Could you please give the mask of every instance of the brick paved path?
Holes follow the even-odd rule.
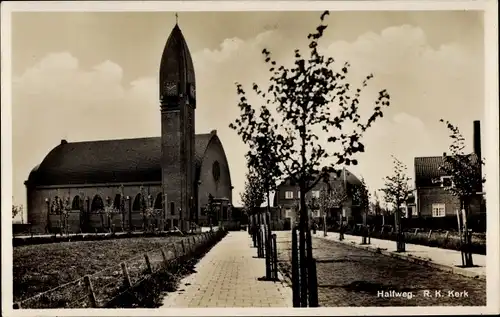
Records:
[[[178,291],[169,294],[165,297],[163,307],[173,307],[177,308],[196,307],[292,307],[292,294],[291,289],[281,282],[260,281],[257,279],[265,276],[265,268],[264,259],[255,258],[257,249],[251,247],[251,240],[247,232],[240,232],[231,232],[204,256],[196,266],[196,272],[182,280]]]
[[[473,279],[459,275],[448,273],[424,266],[357,248],[340,242],[319,238],[313,238],[313,254],[317,261],[319,303],[321,307],[372,306],[479,306],[486,305],[486,284],[484,280]],[[277,231],[279,260],[285,270],[290,270],[290,260],[291,232]],[[387,297],[378,296],[379,291],[389,292],[394,291],[400,294],[411,292],[412,298],[402,298],[394,295]],[[463,297],[450,296],[449,291],[456,292],[466,292]],[[429,291],[430,296],[425,296],[425,291]]]

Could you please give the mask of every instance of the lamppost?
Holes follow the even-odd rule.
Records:
[[[167,218],[168,216],[168,195],[166,194],[164,194],[164,196],[162,204],[163,214],[164,212],[162,219],[163,217],[163,230],[166,231],[170,231],[170,225]],[[163,191],[163,186],[162,189]]]
[[[209,193],[208,200],[208,204],[207,208],[208,214],[207,212],[209,223],[210,231],[213,231],[212,224],[212,219],[214,211],[214,203],[213,201],[214,197],[210,194]]]
[[[89,232],[90,230],[89,226],[90,208],[90,200],[88,196],[85,197],[86,209],[84,221],[85,223],[84,228],[86,232]]]
[[[193,216],[194,200],[192,195],[189,200],[189,231],[192,232],[194,227],[192,223],[193,219]]]
[[[131,200],[130,196],[126,196],[126,201],[128,201],[128,232],[130,233],[132,230],[132,221],[131,204]]]
[[[147,222],[149,230],[152,230],[153,222],[151,219],[152,216],[154,216],[153,201],[152,195],[150,193],[147,197],[148,201],[147,200],[147,205],[146,212]]]
[[[201,180],[198,180],[197,183],[197,197],[196,195],[197,200],[196,213],[195,220],[197,225],[199,225],[199,217],[201,205],[200,204],[200,188],[202,183]]]
[[[49,198],[45,198],[45,202],[47,206],[47,222],[45,230],[48,233],[50,233],[50,229],[51,225],[50,220],[50,202]]]
[[[108,230],[111,226],[110,221],[111,214],[111,205],[110,203],[111,199],[108,195],[106,198],[106,213],[107,217],[106,218]]]
[[[236,227],[236,226],[233,221],[232,214],[232,207],[233,207],[231,203],[228,203],[228,210],[227,212],[228,222],[229,220],[228,224],[230,227]],[[234,230],[236,228],[232,229]]]
[[[180,207],[178,208],[179,214],[179,221],[178,225],[179,227],[177,228],[181,230],[179,231],[183,231],[183,222],[182,211],[182,207]]]

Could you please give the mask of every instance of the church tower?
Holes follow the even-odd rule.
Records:
[[[161,149],[162,183],[165,205],[166,219],[170,219],[172,225],[176,225],[182,230],[188,230],[188,223],[193,206],[195,174],[194,168],[195,112],[196,105],[195,76],[192,59],[187,44],[177,22],[166,43],[161,60],[159,76],[159,87],[161,111]]]

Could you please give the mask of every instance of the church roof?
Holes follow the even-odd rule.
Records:
[[[77,142],[68,142],[64,140],[50,152],[39,165],[33,169],[29,176],[28,181],[32,186],[49,185],[82,184],[141,182],[160,182],[162,177],[160,161],[161,157],[161,137],[156,137],[108,140]],[[195,139],[195,148],[194,163],[197,168],[201,165],[205,152],[212,138],[217,138],[215,131],[205,134],[196,134]]]

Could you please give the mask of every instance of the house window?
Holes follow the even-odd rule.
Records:
[[[313,198],[319,198],[320,194],[320,192],[318,191],[313,191],[312,194]]]
[[[293,199],[293,191],[285,191],[285,199]]]
[[[418,212],[417,208],[413,206],[412,208],[411,206],[411,208],[412,213],[410,213],[414,216],[418,216]]]
[[[441,176],[441,181],[442,187],[451,187],[453,186],[453,182],[451,177],[449,176],[443,176],[442,178]]]
[[[290,209],[286,209],[285,212],[285,217],[288,218],[292,218],[292,210]]]
[[[320,216],[320,211],[318,210],[311,210],[310,213],[310,218],[319,218]]]
[[[432,204],[432,216],[435,217],[444,217],[445,215],[445,204]]]
[[[170,206],[171,215],[175,215],[175,204],[176,203],[172,202],[171,201]]]
[[[412,207],[408,207],[407,210],[407,214],[406,212],[408,218],[409,215],[413,215],[413,208]]]

